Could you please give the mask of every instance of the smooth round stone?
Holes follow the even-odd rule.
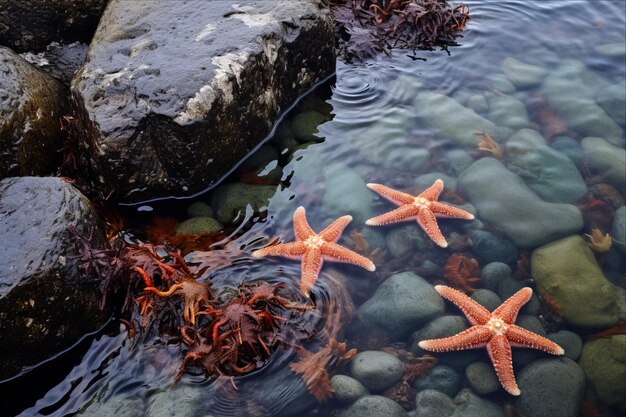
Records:
[[[494,370],[492,365],[482,362],[473,362],[465,368],[465,376],[468,383],[474,392],[480,395],[486,395],[497,391],[500,387],[500,383]]]
[[[626,85],[625,81],[620,83],[609,86],[599,92],[596,98],[597,103],[608,113],[611,118],[623,126],[626,121]]]
[[[504,417],[501,407],[493,402],[483,399],[475,394],[470,390],[468,388],[461,390],[454,400],[456,407],[455,413],[451,417]]]
[[[606,181],[622,192],[624,196],[626,192],[626,151],[623,146],[617,146],[600,137],[586,137],[580,142],[585,152],[590,169],[593,173],[606,178]]]
[[[546,294],[558,304],[561,310],[563,319],[570,324],[579,327],[589,329],[603,329],[613,326],[618,322],[620,313],[619,300],[613,285],[608,282],[598,264],[595,256],[583,238],[579,234],[553,241],[534,250],[531,256],[531,271],[536,284],[539,295]]]
[[[488,103],[486,99],[483,95],[479,94],[474,94],[469,97],[467,101],[467,107],[468,107],[478,113],[484,113],[488,111],[489,107]]]
[[[456,178],[443,173],[437,172],[432,172],[427,174],[421,175],[416,179],[415,186],[421,187],[425,189],[433,185],[437,179],[441,179],[444,183],[444,188],[453,191],[457,190],[456,189],[457,182]]]
[[[529,126],[529,117],[524,103],[509,96],[501,96],[497,95],[492,97],[489,101],[489,118],[498,126],[504,126],[513,129],[521,129]]]
[[[583,344],[582,339],[579,335],[571,331],[567,330],[561,330],[554,333],[550,333],[548,336],[549,339],[556,343],[562,348],[564,349],[564,356],[576,361],[579,357],[581,353]]]
[[[405,369],[403,363],[395,356],[384,352],[376,351],[365,351],[357,354],[350,363],[350,367],[352,376],[366,387],[374,391],[378,391],[386,389],[393,385],[401,379]]]
[[[471,248],[472,252],[478,256],[483,263],[502,262],[510,265],[514,264],[518,257],[518,251],[515,245],[510,241],[506,239],[500,238],[487,231],[481,230],[474,230],[468,234],[472,243]]]
[[[617,404],[624,401],[624,394],[626,391],[626,335],[615,335],[609,338],[603,338],[586,342],[583,346],[579,362],[583,369],[588,379],[602,401],[610,405]]]
[[[513,57],[508,57],[503,60],[502,69],[507,79],[516,87],[520,89],[529,89],[538,86],[543,80],[547,72],[544,68],[525,63]]]
[[[313,142],[318,141],[321,139],[317,134],[319,125],[329,120],[328,116],[312,110],[308,110],[295,115],[291,121],[291,126],[290,126],[295,138],[301,143]]]
[[[513,348],[513,362],[515,369],[520,369],[527,365],[542,355],[549,356],[541,353],[541,351],[534,349],[523,349]],[[547,332],[537,317],[524,314],[519,314],[515,323],[516,325],[541,336],[547,337]]]
[[[432,368],[424,378],[418,378],[414,380],[413,386],[417,391],[430,390],[435,390],[444,394],[449,397],[453,397],[458,393],[462,386],[462,376],[451,367],[444,365],[439,365]]]
[[[564,155],[572,161],[578,168],[582,167],[584,159],[584,151],[579,141],[576,140],[568,136],[556,136],[552,141],[550,145],[553,149],[559,152]]]
[[[344,417],[379,417],[383,416],[388,417],[407,417],[407,415],[403,408],[396,402],[386,397],[377,395],[369,395],[361,398],[355,402],[339,416]]]
[[[579,406],[585,387],[585,376],[581,367],[575,362],[567,358],[536,360],[521,370],[516,378],[522,394],[515,401],[516,406],[525,417],[577,417]]]
[[[492,291],[498,291],[500,281],[504,279],[510,278],[512,273],[511,268],[507,264],[500,262],[492,262],[484,266],[481,272],[481,286]]]
[[[522,282],[518,281],[511,277],[507,277],[500,280],[498,286],[498,294],[503,301],[507,299],[523,288],[524,288],[524,284]]]
[[[527,128],[519,130],[508,139],[505,145],[505,148],[509,156],[513,156],[522,155],[536,148],[548,144],[540,133],[533,129]]]
[[[333,395],[336,400],[343,403],[351,403],[364,396],[369,395],[367,388],[356,379],[346,375],[336,375],[331,378],[331,385],[334,390],[334,394]]]
[[[202,201],[198,201],[191,204],[187,209],[187,214],[191,217],[213,217],[214,213],[210,205]]]
[[[499,307],[502,302],[500,298],[497,294],[490,290],[486,289],[477,289],[470,297],[488,310],[492,311]]]
[[[355,223],[362,224],[368,219],[375,216],[373,209],[375,194],[367,188],[365,183],[360,175],[353,169],[343,165],[335,165],[324,169],[326,186],[324,194],[322,198],[322,208],[324,213],[335,218],[348,214],[353,216]]]
[[[467,168],[473,163],[475,159],[467,151],[460,149],[451,149],[445,153],[447,159],[449,163],[451,172],[457,175],[463,171]]]
[[[247,205],[250,205],[255,212],[259,212],[267,207],[270,199],[276,193],[276,186],[270,185],[265,185],[241,183],[232,183],[221,186],[214,190],[211,196],[211,204],[215,212],[217,220],[223,223],[229,223],[240,218],[245,214]]]
[[[216,220],[210,217],[203,216],[201,217],[194,217],[184,221],[177,227],[176,232],[178,234],[184,233],[197,234],[210,233],[214,233],[218,232],[223,229],[223,225]]]
[[[494,90],[498,91],[505,94],[511,94],[515,92],[515,87],[512,82],[508,80],[504,74],[495,74],[489,77],[492,83]]]
[[[417,393],[416,398],[416,409],[411,413],[411,417],[450,417],[454,412],[456,407],[453,400],[447,395],[441,392],[429,389],[427,389]]]
[[[394,228],[388,231],[385,236],[386,245],[389,252],[393,257],[400,257],[410,252],[415,252],[421,245],[423,240],[421,228],[415,224],[406,224]]]
[[[622,42],[617,42],[615,43],[611,43],[599,45],[596,47],[596,51],[601,54],[605,56],[622,58],[626,56],[626,45]]]
[[[411,272],[402,272],[391,276],[380,285],[372,297],[361,306],[360,311],[364,320],[381,327],[400,337],[408,334],[444,312],[444,300],[434,289],[431,284],[419,276]]]
[[[615,211],[611,232],[613,240],[613,245],[624,255],[626,255],[626,206],[623,206]]]

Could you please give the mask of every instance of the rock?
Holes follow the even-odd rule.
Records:
[[[347,375],[336,375],[331,378],[331,384],[334,391],[333,398],[342,403],[351,403],[364,396],[369,395],[369,392],[366,387],[357,380]]]
[[[74,75],[83,64],[86,58],[88,49],[88,44],[77,42],[66,44],[53,42],[46,47],[46,50],[38,53],[27,52],[20,54],[24,59],[40,70],[51,76],[59,81],[65,86],[69,88]]]
[[[261,177],[278,182],[281,178],[282,174],[282,169],[278,164],[278,160],[280,157],[277,150],[271,144],[264,144],[258,149],[243,161],[243,163],[238,167],[237,171],[241,174],[254,173]]]
[[[618,320],[618,309],[617,296],[613,287],[604,277],[593,253],[582,237],[575,235],[551,242],[534,250],[531,256],[531,266],[532,276],[536,283],[538,292],[542,296],[549,296],[560,308],[563,319],[572,325],[589,329],[610,327],[616,324]]]
[[[500,73],[497,73],[490,76],[489,78],[492,82],[492,86],[494,90],[507,95],[509,94],[513,94],[516,90],[514,85],[507,79],[505,75]]]
[[[538,145],[529,144],[525,147],[519,147],[516,152],[508,152],[511,164],[522,173],[522,177],[528,186],[540,196],[543,200],[558,203],[571,203],[580,199],[587,191],[586,185],[576,165],[566,156],[546,145]]]
[[[622,254],[626,255],[626,206],[623,206],[616,210],[614,215],[611,233],[613,241],[613,245],[620,250]]]
[[[614,120],[621,125],[626,124],[626,82],[612,85],[598,92],[596,97],[596,101],[607,113]]]
[[[364,320],[382,327],[399,337],[405,336],[444,312],[444,300],[434,289],[431,284],[419,276],[411,272],[403,272],[392,275],[380,285],[372,297],[361,306],[360,311]]]
[[[474,158],[470,154],[470,153],[462,149],[452,149],[444,153],[449,164],[451,173],[458,175],[467,168],[474,162]]]
[[[416,398],[416,409],[411,415],[414,417],[449,417],[454,413],[455,409],[454,401],[447,395],[438,391],[428,389],[417,393]]]
[[[521,413],[528,417],[577,417],[579,406],[585,387],[585,376],[580,366],[575,362],[567,358],[557,359],[550,358],[534,361],[519,372],[517,379],[521,394],[515,401],[516,406]]]
[[[375,136],[375,139],[367,141],[366,144],[360,151],[364,159],[380,167],[386,167],[409,172],[413,174],[420,172],[430,159],[430,152],[425,148],[408,145],[403,136],[398,137],[394,131],[389,132],[389,128],[384,125],[382,126],[378,123],[369,128],[367,135]],[[387,140],[384,136],[386,134],[390,136]]]
[[[358,400],[349,408],[339,415],[342,417],[378,417],[382,416],[389,417],[406,417],[407,415],[403,408],[397,403],[387,397],[376,395],[362,397]]]
[[[186,233],[197,234],[210,233],[214,233],[218,232],[223,229],[223,225],[211,217],[205,216],[201,216],[199,217],[194,217],[184,221],[176,228],[176,234]]]
[[[149,401],[148,409],[146,414],[152,417],[170,417],[175,416],[190,417],[197,413],[198,404],[202,403],[204,407],[208,407],[208,403],[213,403],[213,399],[208,399],[206,393],[196,387],[181,384],[170,387],[168,389],[158,390],[154,395],[150,396]],[[109,417],[114,417],[114,414]]]
[[[474,230],[469,233],[469,235],[471,242],[471,251],[484,263],[500,262],[511,265],[514,264],[518,257],[518,251],[515,245],[507,239],[500,238],[487,231],[481,230]]]
[[[498,295],[492,291],[485,289],[479,289],[472,293],[471,298],[487,309],[487,310],[492,311],[499,307],[502,301]]]
[[[492,291],[497,291],[499,287],[499,283],[502,279],[511,278],[511,268],[507,264],[500,262],[493,262],[484,266],[481,272],[481,278],[480,282],[481,286]]]
[[[484,362],[472,362],[465,370],[465,377],[470,387],[476,393],[480,395],[484,395],[496,392],[500,387],[500,383],[496,375],[492,365]]]
[[[473,110],[477,113],[486,113],[489,109],[489,105],[486,99],[483,95],[479,94],[474,94],[468,98],[467,107]]]
[[[566,136],[558,136],[552,139],[550,146],[554,149],[567,157],[575,164],[577,168],[581,169],[583,165],[584,156],[584,152],[580,142],[570,137]]]
[[[626,335],[612,335],[614,336],[588,341],[583,345],[579,363],[587,377],[588,380],[601,400],[608,405],[615,405],[624,401],[624,392],[626,392]]]
[[[503,126],[515,129],[520,129],[528,127],[529,123],[529,119],[526,107],[522,102],[509,96],[498,96],[490,97],[489,104],[489,118],[498,126]]]
[[[564,119],[570,128],[584,136],[604,137],[610,142],[615,145],[623,146],[623,129],[595,102],[596,92],[604,87],[595,74],[591,73],[581,62],[572,60],[563,60],[558,68],[547,76],[542,87],[548,99],[549,104],[554,107],[558,115]]]
[[[326,187],[322,200],[323,212],[332,217],[333,219],[347,214],[352,215],[355,223],[362,224],[368,219],[375,216],[373,209],[374,197],[374,193],[368,189],[365,183],[359,174],[354,170],[343,165],[335,165],[324,170]]]
[[[202,216],[211,217],[215,216],[213,210],[210,205],[202,201],[196,201],[190,205],[187,209],[187,214],[191,217],[200,217]]]
[[[599,137],[586,137],[581,143],[586,155],[589,166],[592,172],[597,175],[604,177],[608,182],[619,190],[624,195],[626,195],[626,151],[623,146],[620,148]]]
[[[540,133],[533,129],[525,128],[526,129],[521,129],[516,132],[509,138],[505,144],[506,155],[514,157],[527,153],[536,147],[544,146],[547,142]]]
[[[433,185],[437,179],[441,179],[444,183],[445,190],[455,191],[457,184],[457,179],[449,175],[439,172],[431,172],[426,174],[421,175],[416,179],[415,184],[418,187],[425,189]]]
[[[561,330],[554,333],[550,333],[548,336],[549,339],[556,343],[563,348],[565,352],[564,356],[573,360],[577,361],[581,353],[582,348],[583,344],[581,337],[577,334],[571,331],[567,330]]]
[[[482,158],[473,164],[459,176],[459,188],[476,208],[482,220],[502,230],[518,247],[531,248],[578,231],[583,227],[583,219],[579,209],[572,205],[551,203],[545,202],[526,186],[521,178],[507,170],[500,162],[492,158]]]
[[[418,94],[413,104],[416,112],[416,116],[421,126],[432,131],[440,137],[451,140],[458,145],[468,147],[474,147],[477,143],[475,135],[478,132],[482,132],[487,133],[494,138],[498,136],[498,130],[492,122],[482,117],[472,110],[461,105],[453,99],[445,95],[435,92],[423,91]]]
[[[393,228],[387,232],[385,236],[386,242],[386,246],[393,257],[400,257],[407,254],[409,251],[415,253],[419,247],[423,247],[426,242],[423,236],[423,232],[417,224],[404,224]]]
[[[432,368],[425,377],[415,379],[413,385],[417,391],[431,390],[435,390],[446,395],[446,396],[453,397],[458,393],[462,386],[462,376],[452,368],[445,365],[439,365]]]
[[[450,417],[504,417],[502,410],[498,405],[490,401],[481,398],[468,389],[463,389],[457,395],[454,400],[456,407],[455,413]]]
[[[350,368],[352,376],[370,390],[376,391],[380,391],[390,387],[400,380],[404,372],[404,365],[397,357],[388,353],[379,351],[364,351],[357,354],[350,363]]]
[[[68,228],[73,225],[83,236],[92,236],[94,247],[104,247],[106,240],[93,208],[88,199],[68,183],[58,178],[50,177],[20,177],[0,180],[0,234],[5,242],[0,251],[0,353],[3,359],[0,363],[0,381],[20,372],[24,367],[34,365],[67,349],[86,334],[95,331],[103,325],[107,315],[99,310],[101,296],[97,290],[97,284],[87,280],[79,270],[78,239]]]
[[[309,110],[295,115],[291,121],[291,129],[296,139],[301,143],[320,141],[325,139],[317,135],[319,125],[329,120],[329,117],[314,110]]]
[[[503,60],[502,66],[503,72],[508,80],[519,89],[529,89],[540,85],[547,73],[546,69],[525,63],[513,57],[508,57]]]
[[[256,214],[267,208],[270,199],[276,191],[276,187],[271,185],[263,185],[243,183],[231,183],[219,187],[212,192],[211,201],[212,206],[218,221],[222,223],[228,223],[241,220],[246,211],[248,204]]]
[[[56,0],[52,2],[43,2],[36,0],[9,0],[3,2],[0,11],[0,45],[7,46],[18,52],[31,51],[43,51],[52,41],[63,41],[67,42],[80,41],[89,43],[98,23],[100,17],[107,3],[107,0],[85,0],[81,1],[69,0]]]
[[[0,105],[0,179],[11,176],[46,175],[55,174],[61,162],[63,142],[63,135],[59,119],[69,111],[65,90],[61,84],[49,76],[37,70],[8,48],[0,47]]]
[[[604,44],[596,46],[596,51],[602,55],[611,57],[624,58],[626,55],[626,45],[620,41],[615,43]]]
[[[73,80],[72,93],[77,105],[85,108],[80,117],[90,135],[87,141],[93,164],[105,188],[116,188],[116,199],[135,201],[166,195],[186,195],[202,190],[219,178],[268,135],[281,114],[301,95],[317,82],[333,72],[335,65],[333,25],[328,8],[316,0],[279,0],[251,3],[213,2],[210,8],[201,0],[183,2],[160,2],[111,0],[104,12],[90,46],[86,62]]]

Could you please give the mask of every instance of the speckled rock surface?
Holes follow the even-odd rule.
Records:
[[[89,150],[104,187],[115,187],[117,200],[135,201],[166,195],[184,195],[204,189],[226,172],[267,135],[282,112],[314,84],[332,73],[335,65],[333,26],[327,7],[321,0],[278,0],[255,2],[212,1],[209,8],[204,1],[166,2],[112,0],[107,6],[91,43],[86,62],[74,78],[72,85],[73,96],[78,106],[86,109],[80,117],[90,130]]]
[[[87,283],[79,271],[78,266],[76,238],[68,231],[68,226],[75,225],[79,232],[87,236],[92,229],[95,242],[105,242],[104,233],[98,228],[95,213],[89,201],[78,190],[59,178],[20,177],[0,180],[0,235],[8,244],[0,245],[0,355],[3,359],[0,363],[0,380],[18,373],[23,367],[34,365],[69,347],[85,334],[96,330],[104,323],[105,315],[99,310],[100,298],[94,283]]]
[[[69,42],[78,41],[89,42],[95,30],[107,0],[45,0],[1,0],[0,5],[0,45],[7,46],[18,52],[29,51],[43,51],[51,41],[64,41]]]
[[[8,48],[0,47],[0,178],[24,175],[47,175],[54,174],[60,162],[61,153],[57,152],[63,147],[59,118],[67,112],[67,102],[64,89],[60,83],[49,76],[39,71]]]

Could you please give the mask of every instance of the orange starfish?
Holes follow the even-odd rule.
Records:
[[[278,244],[257,250],[252,253],[253,257],[274,256],[283,256],[302,260],[300,290],[308,297],[310,289],[315,283],[324,260],[353,264],[374,272],[375,266],[371,260],[335,243],[339,238],[347,225],[352,221],[352,217],[348,215],[340,217],[318,234],[313,231],[307,222],[304,207],[298,207],[293,216],[293,223],[296,242]]]
[[[530,298],[532,294],[532,289],[528,287],[523,288],[501,304],[498,308],[491,313],[475,301],[459,291],[446,286],[439,285],[434,288],[439,294],[458,306],[467,317],[472,327],[456,335],[446,338],[420,341],[418,346],[423,349],[431,351],[440,352],[486,347],[499,380],[506,391],[515,396],[520,395],[521,391],[517,385],[513,371],[511,346],[538,349],[556,355],[563,355],[564,351],[559,345],[545,338],[513,324],[521,308]]]
[[[400,207],[387,213],[373,218],[366,221],[366,224],[376,226],[396,222],[405,221],[416,219],[419,225],[434,242],[438,245],[445,248],[449,245],[438,227],[436,217],[459,218],[471,220],[475,217],[470,213],[461,209],[437,201],[437,200],[445,185],[441,179],[437,179],[432,186],[427,189],[417,196],[415,196],[378,184],[371,183],[366,185],[371,189],[390,201],[400,206]]]

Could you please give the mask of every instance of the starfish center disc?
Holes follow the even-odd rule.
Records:
[[[414,202],[413,204],[421,208],[425,208],[429,206],[430,205],[430,201],[427,199],[423,197],[415,197]]]
[[[507,325],[503,320],[496,317],[494,317],[489,320],[487,324],[486,324],[490,331],[494,332],[498,334],[503,334],[507,329]]]
[[[307,238],[304,242],[305,246],[309,247],[307,248],[315,249],[319,248],[324,244],[324,240],[320,237],[318,235],[314,235]]]

